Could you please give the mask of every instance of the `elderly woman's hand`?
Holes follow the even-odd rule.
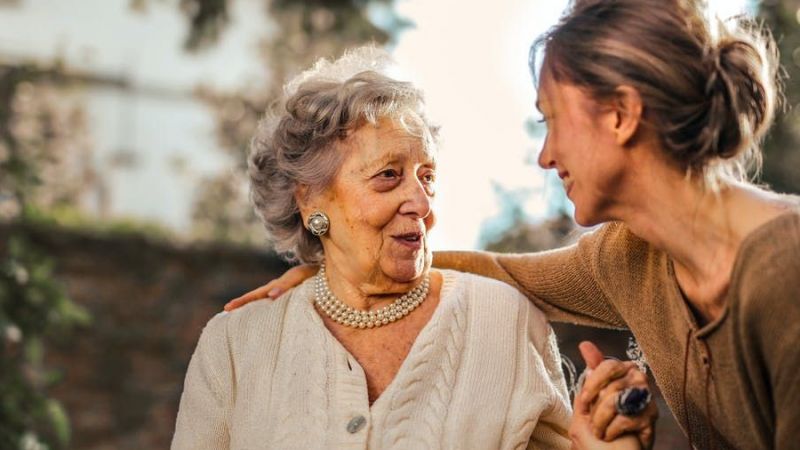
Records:
[[[634,363],[604,358],[599,349],[590,342],[582,342],[580,349],[589,369],[581,390],[575,397],[575,417],[588,415],[588,425],[595,436],[608,442],[626,433],[635,433],[644,449],[652,448],[654,437],[654,424],[658,416],[658,410],[655,402],[650,401],[644,410],[635,415],[623,415],[618,412],[616,404],[621,392],[627,388],[649,389],[647,377]]]
[[[294,267],[288,270],[278,278],[271,281],[264,285],[228,302],[224,307],[224,311],[231,311],[253,301],[264,299],[275,299],[290,289],[300,284],[307,279],[315,275],[319,269],[319,265],[303,264]]]

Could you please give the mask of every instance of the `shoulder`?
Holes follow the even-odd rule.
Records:
[[[474,274],[449,270],[441,270],[446,284],[443,289],[451,290],[467,297],[473,306],[497,308],[507,308],[516,309],[523,306],[534,306],[519,290],[510,285],[497,280]]]
[[[528,328],[534,328],[538,330],[545,330],[549,325],[543,312],[514,287],[500,281],[473,274],[448,270],[442,271],[445,281],[445,286],[452,284],[446,288],[454,291],[449,295],[461,295],[466,300],[464,304],[478,320],[497,321],[508,324],[517,323],[521,325],[521,331]]]
[[[302,309],[303,296],[307,293],[307,287],[304,283],[281,296],[275,300],[261,300],[252,302],[233,311],[219,313],[210,320],[206,326],[203,334],[218,339],[225,339],[231,345],[258,345],[266,339],[277,338],[282,331],[284,323],[291,315],[300,313]]]
[[[796,375],[800,367],[800,354],[794,349],[800,337],[800,246],[800,214],[788,213],[777,218],[754,232],[746,241],[740,249],[730,287],[731,293],[728,313],[733,323],[734,337],[746,363],[756,365],[766,365],[771,381],[778,393],[781,385],[791,386],[796,385]]]
[[[591,244],[591,249],[597,254],[593,255],[597,260],[609,262],[617,266],[621,264],[633,266],[638,266],[647,260],[655,249],[650,243],[633,233],[628,226],[621,222],[610,222],[603,225],[593,232],[582,239],[587,241],[584,245]]]
[[[753,232],[742,244],[734,269],[734,277],[731,281],[731,288],[740,293],[739,298],[743,302],[742,307],[750,309],[771,308],[781,305],[797,309],[800,305],[797,299],[797,294],[800,290],[800,211],[791,211],[772,220]]]
[[[665,277],[668,272],[666,268],[668,261],[666,254],[632,232],[628,226],[621,222],[609,222],[581,238],[578,245],[589,271],[598,282],[609,299],[619,308],[631,301],[635,302],[630,306],[636,307],[642,295],[649,295],[642,291],[652,284],[653,278]]]

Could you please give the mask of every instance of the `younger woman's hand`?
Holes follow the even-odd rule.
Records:
[[[603,440],[594,435],[592,428],[590,414],[579,413],[576,407],[575,409],[568,432],[571,442],[571,450],[640,450],[643,448],[638,438],[632,434],[627,434],[619,437],[609,442]]]
[[[645,450],[653,447],[655,422],[658,416],[658,410],[655,402],[650,401],[645,410],[634,416],[621,415],[617,410],[616,403],[621,392],[627,388],[649,389],[647,377],[633,362],[626,362],[605,358],[598,348],[590,342],[582,342],[579,347],[589,370],[581,390],[575,397],[575,416],[588,416],[588,424],[595,437],[609,442],[627,433],[635,434]]]
[[[224,307],[224,311],[231,311],[253,301],[264,299],[276,299],[281,295],[290,289],[298,285],[310,277],[315,275],[319,269],[319,265],[303,264],[289,269],[280,277],[271,281],[264,285],[228,302]]]

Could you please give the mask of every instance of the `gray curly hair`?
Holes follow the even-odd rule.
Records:
[[[439,129],[429,122],[424,112],[423,93],[410,83],[399,81],[388,76],[393,68],[392,61],[384,51],[369,46],[346,52],[341,58],[332,62],[324,59],[286,84],[280,106],[262,120],[251,142],[248,171],[251,184],[250,197],[256,212],[267,230],[268,238],[274,249],[289,260],[310,263],[321,261],[323,254],[322,242],[305,228],[295,195],[297,186],[307,185],[309,194],[323,192],[332,182],[346,156],[340,143],[361,126],[368,124],[377,126],[379,119],[392,119],[410,134],[420,138],[428,152],[435,148]]]

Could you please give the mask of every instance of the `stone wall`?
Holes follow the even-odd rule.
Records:
[[[69,413],[73,431],[71,448],[87,450],[165,449],[169,447],[186,367],[203,326],[228,300],[283,272],[286,267],[275,255],[248,249],[213,246],[184,248],[134,235],[101,236],[52,228],[25,229],[33,242],[45,248],[55,261],[55,273],[73,300],[88,310],[93,318],[91,326],[76,331],[68,341],[48,343],[46,359],[48,365],[62,373],[64,378],[50,394],[64,403]],[[0,241],[8,233],[8,229],[0,229]]]

